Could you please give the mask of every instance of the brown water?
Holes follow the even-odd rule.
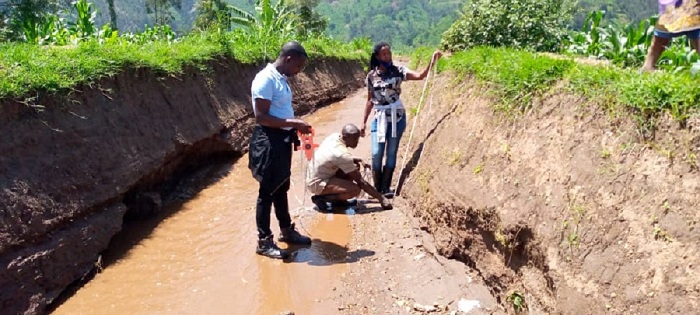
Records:
[[[352,234],[351,226],[352,214],[322,214],[313,210],[309,195],[304,193],[302,178],[302,161],[300,152],[295,152],[292,173],[292,187],[289,193],[290,210],[299,230],[315,239],[311,247],[299,249],[291,261],[272,260],[255,254],[256,234],[254,205],[258,186],[247,168],[247,155],[237,162],[215,182],[202,190],[189,200],[165,211],[173,213],[161,221],[140,223],[129,228],[121,237],[123,243],[135,245],[119,251],[119,257],[55,310],[54,314],[278,314],[283,311],[293,311],[297,314],[331,314],[335,311],[322,302],[339,282],[349,263],[373,255],[373,251],[362,249],[347,250]],[[347,99],[320,110],[305,119],[316,129],[315,142],[320,143],[328,134],[339,131],[345,123],[360,123],[364,102],[364,93],[357,93]],[[369,156],[369,139],[364,137],[354,154],[365,158]],[[277,222],[273,211],[272,230],[278,236]]]

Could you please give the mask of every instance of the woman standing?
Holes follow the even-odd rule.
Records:
[[[442,53],[437,50],[432,56],[431,61],[427,68],[421,73],[414,72],[402,66],[393,65],[392,55],[390,45],[384,42],[380,42],[374,46],[370,61],[370,70],[366,79],[368,90],[368,96],[361,131],[363,138],[366,133],[366,121],[370,114],[374,112],[371,128],[372,158],[372,168],[375,188],[389,198],[393,197],[393,193],[390,188],[395,167],[399,143],[406,126],[406,114],[405,109],[400,99],[402,81],[411,80],[421,80],[425,78]],[[383,162],[386,150],[386,161]]]

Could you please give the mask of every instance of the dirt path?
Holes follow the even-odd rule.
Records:
[[[469,314],[485,314],[497,308],[495,301],[483,285],[472,282],[473,277],[464,265],[435,257],[431,239],[401,210],[406,204],[399,200],[397,210],[376,212],[379,208],[371,202],[355,213],[321,214],[312,210],[302,185],[303,166],[298,152],[294,158],[290,205],[299,229],[315,239],[311,248],[298,248],[292,260],[284,262],[261,257],[254,254],[255,234],[253,205],[257,187],[246,166],[248,157],[242,158],[232,166],[216,169],[202,176],[217,179],[185,202],[173,206],[159,218],[129,226],[113,243],[121,243],[104,255],[106,266],[104,270],[54,310],[56,314],[91,314],[98,308],[102,314],[278,314],[290,311],[299,314],[405,314],[427,311],[447,314],[458,309],[478,304]],[[362,91],[341,102],[322,109],[306,119],[316,128],[318,143],[330,133],[339,131],[344,123],[361,121]],[[369,142],[367,137],[354,152],[369,159]],[[278,230],[273,219],[273,233]]]
[[[486,287],[476,282],[480,278],[462,263],[447,259],[437,254],[433,244],[433,238],[420,227],[417,221],[410,217],[403,211],[408,205],[403,199],[396,199],[396,210],[364,213],[360,211],[352,220],[353,230],[353,241],[350,248],[371,248],[375,254],[352,265],[346,274],[341,275],[342,284],[335,289],[336,293],[331,302],[337,306],[338,314],[453,314],[460,309],[467,312],[456,312],[460,314],[498,314],[503,313]]]

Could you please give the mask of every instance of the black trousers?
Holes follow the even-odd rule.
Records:
[[[270,229],[271,209],[274,204],[275,213],[281,229],[291,227],[291,222],[287,193],[290,187],[291,166],[293,146],[298,145],[299,141],[295,131],[278,129],[255,125],[249,148],[249,167],[254,177],[260,184],[256,206],[256,222],[259,239],[265,238],[273,234]]]

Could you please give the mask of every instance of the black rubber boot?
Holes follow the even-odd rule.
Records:
[[[285,250],[281,249],[275,244],[274,240],[273,235],[269,235],[269,236],[263,239],[259,239],[256,251],[257,254],[271,258],[278,259],[285,259],[290,255]]]
[[[374,186],[377,191],[381,193],[383,193],[382,190],[382,171],[380,170],[373,170],[372,173],[373,174]]]
[[[332,206],[337,207],[352,207],[357,206],[358,203],[357,198],[351,198],[353,199],[341,200],[337,200],[331,201]]]
[[[279,239],[280,242],[284,242],[289,244],[306,245],[310,245],[312,241],[310,238],[301,234],[295,229],[295,225],[292,223],[290,227],[282,229]]]
[[[325,213],[329,213],[333,211],[333,205],[329,202],[328,202],[326,197],[323,195],[315,195],[311,197],[312,203],[314,204],[317,211]]]
[[[383,171],[381,183],[381,188],[380,192],[385,195],[386,198],[390,199],[394,197],[394,191],[390,189],[390,185],[392,184],[392,180],[394,169],[392,168],[387,168],[385,167]]]

